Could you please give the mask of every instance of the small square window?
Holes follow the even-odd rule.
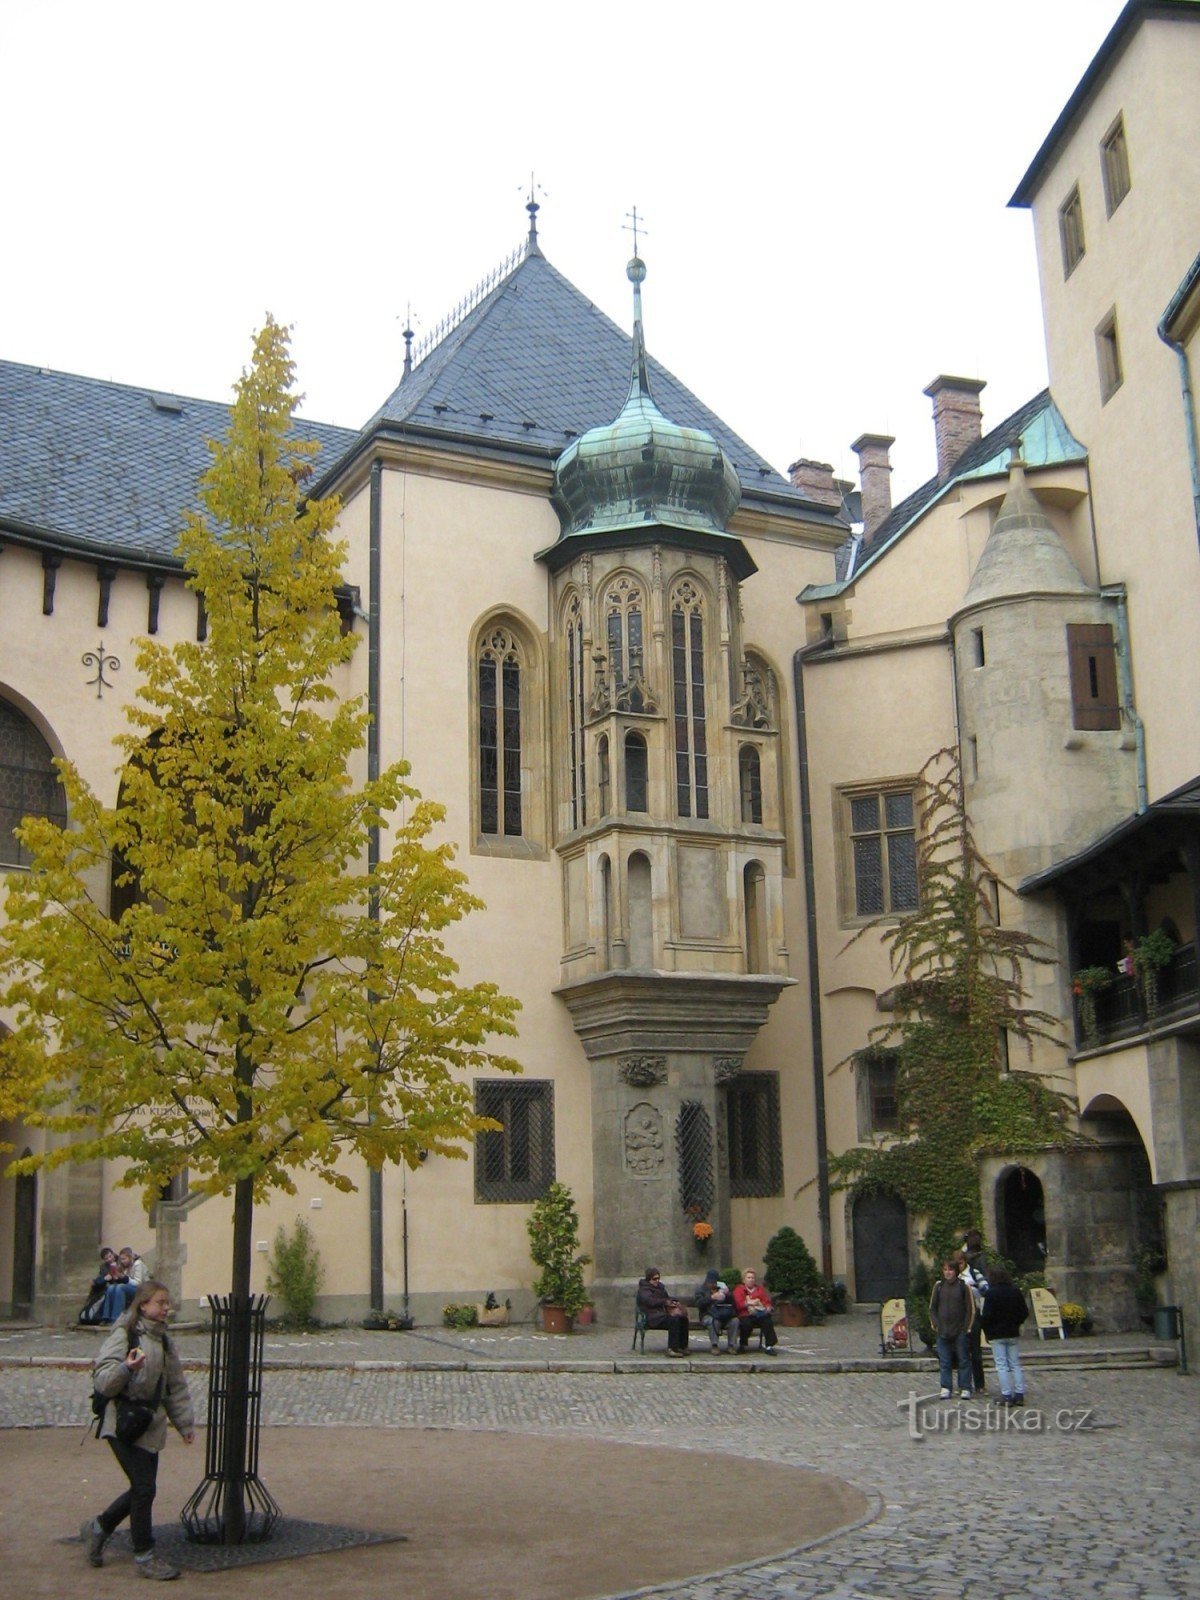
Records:
[[[1123,376],[1115,309],[1096,330],[1096,342],[1102,403],[1106,403],[1123,384]]]
[[[1129,191],[1131,186],[1127,144],[1123,122],[1123,116],[1119,115],[1101,143],[1101,163],[1107,215],[1111,216]]]
[[[1082,208],[1078,186],[1072,189],[1059,211],[1059,228],[1064,270],[1064,277],[1068,277],[1082,258],[1085,252]]]

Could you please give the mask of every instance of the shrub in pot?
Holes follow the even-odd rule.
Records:
[[[579,1251],[579,1220],[570,1188],[560,1182],[553,1182],[535,1203],[527,1223],[532,1259],[539,1271],[532,1284],[533,1292],[545,1307],[557,1307],[571,1320],[577,1315],[587,1301],[582,1269],[592,1259]]]
[[[827,1286],[811,1253],[800,1236],[788,1225],[778,1230],[768,1243],[764,1256],[766,1286],[780,1309],[780,1321],[788,1325],[787,1306],[798,1308],[802,1314],[801,1322],[817,1323],[824,1320]]]

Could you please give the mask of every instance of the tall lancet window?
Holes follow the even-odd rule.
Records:
[[[586,774],[584,744],[585,702],[583,626],[581,603],[575,596],[568,606],[566,629],[567,658],[569,795],[570,799],[570,827],[577,828],[586,824]]]
[[[480,831],[485,835],[519,836],[522,832],[521,767],[521,655],[516,639],[506,628],[492,628],[481,643],[478,664],[480,811]]]
[[[640,678],[644,671],[643,620],[641,592],[639,586],[628,577],[621,577],[610,586],[606,598],[607,645],[610,674],[615,689],[625,686],[632,678]]]
[[[677,813],[682,817],[708,818],[709,812],[705,704],[703,600],[694,585],[685,579],[673,593],[671,610],[673,719],[676,772]]]

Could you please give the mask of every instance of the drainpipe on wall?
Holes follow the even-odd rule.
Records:
[[[830,1188],[825,1099],[823,1038],[812,837],[811,806],[803,666],[808,657],[831,650],[835,641],[831,638],[824,638],[796,651],[793,657],[794,692],[795,696],[802,850],[805,894],[815,1127],[818,1171],[818,1207],[822,1271],[826,1278],[832,1278],[832,1252]]]
[[[376,781],[380,770],[380,665],[381,507],[382,465],[377,459],[371,466],[369,501],[368,689],[367,772],[369,781]],[[382,1169],[371,1168],[368,1173],[370,1302],[372,1311],[382,1312],[384,1308],[383,1265],[383,1208]],[[379,865],[380,843],[378,826],[371,826],[368,838],[368,868],[373,876]],[[377,892],[372,890],[367,913],[370,919],[379,921],[380,910]]]
[[[1176,355],[1179,365],[1182,397],[1192,488],[1193,510],[1198,542],[1200,542],[1200,444],[1198,440],[1196,406],[1187,353],[1181,341],[1172,337],[1168,330],[1180,308],[1200,283],[1200,255],[1198,255],[1189,270],[1157,325],[1158,336]]]
[[[1134,729],[1136,757],[1137,814],[1145,813],[1148,805],[1148,785],[1145,734],[1144,725],[1134,707],[1127,597],[1124,583],[1102,586],[1101,598],[1115,604],[1117,620],[1118,652],[1117,656],[1121,690],[1122,712]]]

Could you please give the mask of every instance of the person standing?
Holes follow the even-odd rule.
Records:
[[[969,1345],[969,1332],[975,1321],[975,1302],[969,1285],[961,1279],[958,1261],[952,1257],[943,1262],[942,1278],[935,1284],[930,1301],[930,1316],[936,1337],[942,1400],[951,1398],[953,1389],[953,1369],[957,1367],[962,1398],[972,1398],[972,1374]]]
[[[1029,1315],[1025,1300],[1006,1269],[997,1265],[991,1269],[988,1289],[984,1297],[981,1318],[983,1331],[987,1336],[992,1349],[1003,1403],[1020,1407],[1025,1403],[1024,1382],[1018,1347],[1021,1327]]]
[[[975,1302],[976,1318],[969,1335],[973,1388],[976,1397],[986,1395],[986,1389],[982,1347],[983,1330],[980,1320],[980,1313],[984,1296],[988,1288],[988,1265],[983,1246],[982,1234],[972,1226],[964,1231],[962,1250],[956,1253],[962,1258],[963,1269],[960,1274],[971,1288]]]
[[[164,1580],[179,1578],[179,1570],[156,1556],[152,1515],[159,1455],[166,1442],[168,1419],[189,1446],[194,1440],[194,1413],[188,1385],[177,1354],[165,1331],[171,1303],[166,1286],[149,1278],[136,1288],[127,1314],[106,1338],[94,1365],[94,1388],[106,1400],[97,1436],[107,1441],[128,1482],[129,1488],[96,1517],[83,1522],[80,1535],[88,1561],[94,1568],[104,1565],[103,1549],[120,1523],[129,1517],[136,1571],[141,1578]],[[118,1394],[154,1405],[151,1421],[135,1443],[126,1443],[116,1436]]]
[[[645,1315],[647,1329],[666,1329],[668,1333],[668,1356],[683,1357],[688,1349],[688,1310],[678,1301],[670,1297],[662,1283],[659,1269],[648,1266],[637,1290],[637,1308]]]
[[[733,1298],[739,1321],[738,1355],[746,1352],[751,1331],[757,1327],[761,1332],[764,1354],[774,1357],[778,1338],[772,1320],[773,1303],[769,1293],[764,1286],[759,1285],[755,1271],[747,1270],[742,1275],[742,1282],[734,1287]]]

